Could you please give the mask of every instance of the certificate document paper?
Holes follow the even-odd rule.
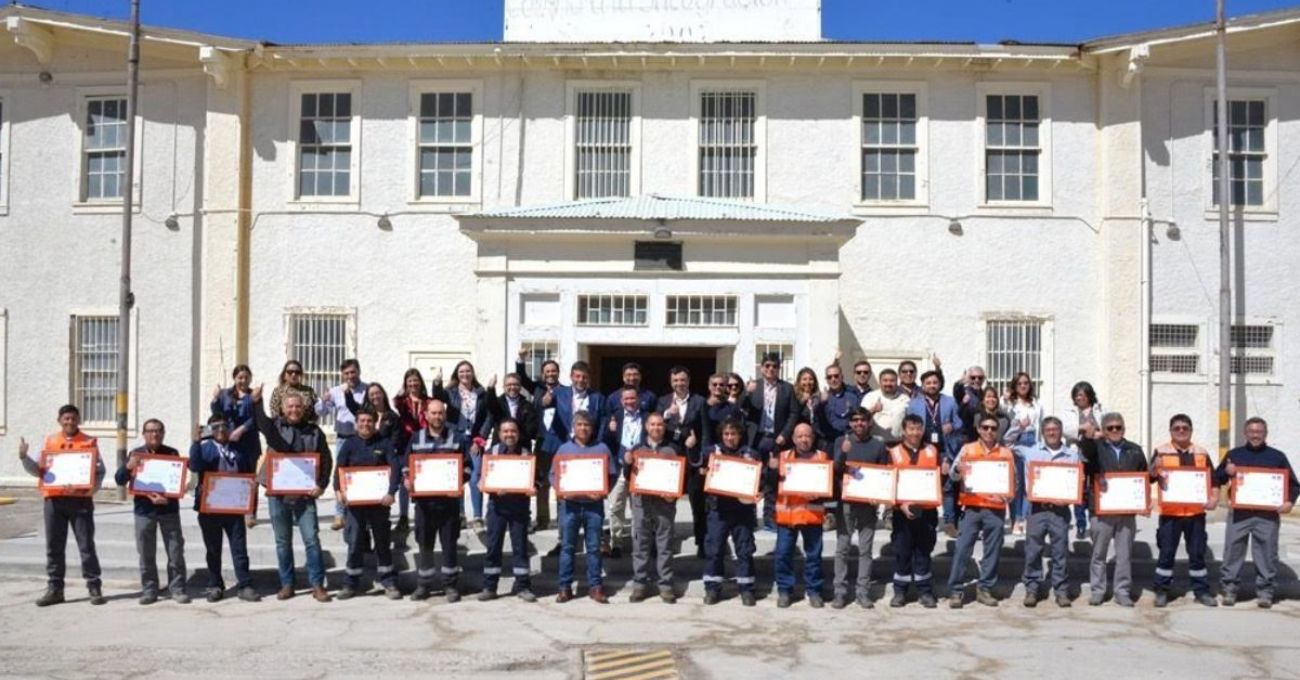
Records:
[[[341,472],[341,487],[344,492],[347,506],[362,505],[378,505],[383,498],[388,494],[391,478],[391,468],[384,466],[364,466],[353,468],[344,468]]]
[[[186,460],[176,456],[142,456],[135,470],[130,486],[131,492],[136,495],[157,494],[172,498],[179,498],[184,495],[186,478]]]
[[[48,452],[43,456],[45,463],[40,481],[43,487],[62,487],[67,486],[86,489],[93,488],[95,481],[96,453],[92,451],[60,451],[56,452]]]
[[[784,476],[780,484],[781,493],[821,499],[833,495],[832,466],[831,461],[793,460],[784,460],[780,463]]]
[[[1233,482],[1232,491],[1232,508],[1276,510],[1288,501],[1289,483],[1287,471],[1273,468],[1241,468]]]
[[[535,457],[519,455],[485,455],[482,461],[482,490],[489,493],[522,493],[530,495],[534,494],[535,470]]]
[[[842,500],[850,502],[892,504],[894,500],[895,484],[895,471],[892,466],[848,463],[842,481]]]
[[[970,493],[1009,496],[1013,494],[1011,473],[1013,463],[1009,460],[973,460],[967,462],[969,469],[962,479],[965,490]]]
[[[254,501],[256,493],[256,477],[250,474],[234,474],[208,473],[203,476],[203,487],[200,508],[200,512],[206,514],[225,514],[240,515],[249,514],[254,511]]]
[[[759,462],[737,457],[715,455],[711,457],[705,484],[705,492],[717,495],[729,496],[752,501],[757,497],[762,468]]]
[[[416,496],[443,496],[458,497],[462,494],[463,471],[463,458],[458,454],[424,454],[411,456],[409,463],[412,482],[412,494]]]
[[[936,507],[942,504],[942,495],[940,487],[941,472],[939,468],[927,467],[899,467],[897,471],[897,483],[895,497],[895,501],[898,505],[904,503]]]
[[[577,456],[556,458],[555,464],[558,468],[557,475],[557,493],[565,495],[591,495],[604,496],[608,491],[608,457],[598,455],[596,456]]]
[[[317,488],[317,472],[319,459],[317,455],[270,454],[270,482],[266,493],[273,495],[307,495]]]
[[[1081,464],[1062,464],[1039,462],[1030,462],[1026,471],[1026,482],[1029,498],[1033,502],[1063,504],[1076,504],[1081,502],[1083,473]]]
[[[1179,504],[1203,506],[1209,502],[1210,478],[1211,471],[1207,468],[1179,468],[1164,470],[1163,481],[1159,494],[1162,503]]]
[[[684,476],[686,463],[684,458],[673,456],[661,456],[637,455],[631,492],[648,495],[656,495],[671,498],[683,496]]]
[[[1097,514],[1142,514],[1148,512],[1149,498],[1149,479],[1146,472],[1133,474],[1113,473],[1105,475],[1106,489],[1102,491],[1099,479],[1096,496]]]

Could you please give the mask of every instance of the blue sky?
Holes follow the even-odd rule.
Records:
[[[824,33],[827,38],[853,40],[936,40],[993,42],[1008,38],[1028,42],[1076,42],[1107,35],[1212,20],[1215,0],[822,0]],[[144,23],[282,43],[322,42],[465,41],[500,40],[503,0],[141,0]],[[129,0],[28,0],[33,4],[50,9],[126,19]],[[1297,5],[1293,2],[1275,0],[1226,0],[1230,17]]]

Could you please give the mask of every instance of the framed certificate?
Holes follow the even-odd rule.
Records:
[[[1041,461],[1030,461],[1026,470],[1027,496],[1031,502],[1056,504],[1061,505],[1066,504],[1075,505],[1082,504],[1084,487],[1083,464],[1073,463],[1056,463]]]
[[[733,497],[741,500],[753,502],[757,499],[762,472],[762,464],[758,461],[735,456],[713,455],[709,461],[709,466],[705,481],[705,492],[716,495]]]
[[[554,461],[556,469],[556,497],[565,498],[572,496],[606,496],[609,490],[608,466],[609,460],[608,456],[597,454],[595,455],[573,455],[557,456]]]
[[[779,493],[811,498],[827,498],[833,496],[833,462],[827,461],[788,459],[779,461],[783,475],[779,484]]]
[[[898,505],[905,504],[927,507],[938,507],[942,505],[941,470],[936,467],[900,467],[895,470],[897,476],[894,502]]]
[[[440,497],[461,497],[464,479],[463,465],[464,459],[461,454],[412,454],[408,461],[408,475],[412,485],[410,496],[417,498]]]
[[[1210,468],[1199,468],[1181,467],[1164,469],[1163,481],[1157,486],[1158,500],[1162,504],[1189,505],[1203,507],[1209,502],[1212,486]]]
[[[536,457],[529,455],[497,455],[483,455],[480,483],[480,491],[485,493],[504,494],[522,494],[531,496],[535,494],[536,474]]]
[[[636,452],[629,490],[634,494],[658,496],[674,501],[684,495],[684,485],[686,469],[686,459],[680,456],[664,455]]]
[[[178,456],[162,455],[140,455],[138,459],[138,464],[133,473],[129,488],[131,494],[139,496],[155,494],[174,499],[184,497],[187,477],[187,460]]]
[[[1101,480],[1096,481],[1094,491],[1095,506],[1094,511],[1096,515],[1124,515],[1147,514],[1149,510],[1150,498],[1150,480],[1147,472],[1134,472],[1130,473],[1110,473],[1103,475],[1107,487],[1104,492],[1101,487]]]
[[[293,454],[270,452],[266,456],[267,481],[266,488],[267,495],[309,495],[317,489],[317,472],[319,468],[319,453],[301,453]]]
[[[842,487],[841,500],[845,502],[876,504],[894,504],[896,479],[895,470],[892,466],[851,462],[847,462],[846,469],[842,478]]]
[[[359,466],[343,468],[339,472],[340,487],[345,496],[346,506],[369,506],[380,505],[381,500],[389,493],[392,472],[390,466]]]
[[[969,470],[962,477],[963,486],[966,492],[976,494],[1011,496],[1015,494],[1014,465],[1013,460],[994,459],[965,460]]]
[[[200,503],[199,512],[203,514],[234,515],[246,515],[254,513],[257,493],[257,485],[256,476],[252,474],[237,474],[208,472],[203,475],[203,483],[200,492]]]
[[[38,480],[38,485],[43,492],[48,490],[56,495],[65,491],[82,492],[93,492],[96,484],[96,471],[98,455],[97,451],[68,451],[61,450],[42,452],[41,475]]]
[[[1233,479],[1230,489],[1230,502],[1232,508],[1277,511],[1289,498],[1289,478],[1287,469],[1274,468],[1237,467],[1237,476]]]

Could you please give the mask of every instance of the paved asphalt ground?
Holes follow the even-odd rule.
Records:
[[[682,572],[691,581],[678,605],[628,602],[627,560],[614,563],[610,579],[614,602],[604,607],[584,598],[561,606],[548,596],[531,605],[507,596],[493,602],[391,601],[376,596],[319,604],[302,594],[287,602],[244,603],[233,599],[179,605],[165,600],[148,608],[136,604],[137,583],[112,570],[105,588],[110,604],[94,608],[86,602],[73,559],[67,592],[72,602],[41,610],[31,603],[44,587],[38,571],[4,567],[39,522],[40,502],[24,491],[2,491],[0,496],[22,496],[19,503],[0,507],[0,676],[76,678],[211,678],[440,677],[589,678],[646,677],[636,669],[673,670],[682,678],[1031,678],[1300,678],[1300,601],[1287,599],[1268,612],[1247,601],[1234,608],[1205,609],[1185,598],[1160,611],[1152,607],[1149,589],[1135,609],[1088,607],[1082,599],[1064,611],[1049,602],[1028,610],[1019,605],[1023,592],[1009,572],[1001,579],[1006,600],[996,609],[970,603],[962,610],[923,610],[914,603],[896,611],[878,602],[876,609],[812,610],[803,601],[780,611],[766,591],[756,608],[743,608],[735,597],[711,607],[702,606],[697,561],[683,558]],[[1300,523],[1288,520],[1283,527],[1284,552],[1300,557]],[[554,559],[546,558],[536,587],[541,593],[553,593]],[[467,580],[476,585],[480,563],[469,538]],[[1288,567],[1283,593],[1296,598],[1295,572]],[[760,558],[760,583],[770,583],[770,558]],[[1137,584],[1149,586],[1149,565],[1137,568]],[[665,651],[646,664],[630,653]],[[114,505],[101,503],[107,535]],[[264,593],[273,588],[264,569],[257,576]],[[1075,558],[1070,565],[1076,582],[1086,567]],[[533,541],[544,552],[549,538],[538,532]],[[877,580],[887,576],[887,564],[877,563]],[[339,535],[323,530],[328,548]],[[598,652],[613,660],[590,665]],[[202,559],[190,558],[190,570],[202,567]],[[191,555],[200,540],[189,532]],[[760,541],[760,557],[771,541]],[[948,572],[940,557],[939,574]]]

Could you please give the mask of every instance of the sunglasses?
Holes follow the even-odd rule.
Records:
[[[1124,427],[1120,425],[1112,425],[1105,427],[1105,430],[1109,432],[1120,432],[1124,430]]]
[[[860,375],[869,375],[871,371],[869,370],[854,370],[855,374]]]
[[[981,375],[976,375],[978,376],[971,376],[970,379],[973,382],[982,382],[985,380],[985,376]]]
[[[977,428],[981,431],[996,431],[999,427],[995,425],[982,425]]]
[[[303,371],[296,369],[289,369],[284,372],[288,375],[301,375]]]
[[[734,390],[739,390],[743,388],[743,385],[739,383],[732,383],[728,385],[728,388]]]
[[[839,374],[827,374],[825,377],[826,380],[838,380],[843,377]]]
[[[900,373],[905,374],[914,374],[916,371],[913,369],[904,369],[900,371]]]

